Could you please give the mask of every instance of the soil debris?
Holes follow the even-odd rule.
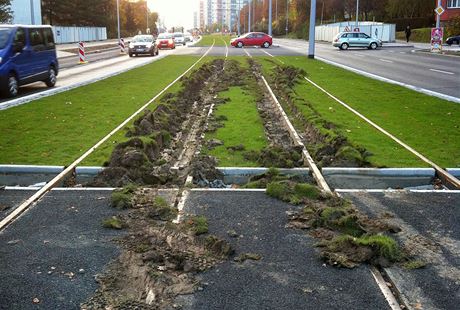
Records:
[[[390,236],[390,234],[399,232],[400,228],[388,223],[383,219],[372,219],[362,213],[349,201],[322,193],[317,187],[310,184],[295,182],[291,180],[268,182],[266,194],[270,196],[295,205],[303,204],[303,208],[287,212],[288,220],[288,228],[307,230],[311,236],[319,240],[317,245],[320,250],[320,256],[328,264],[339,267],[353,268],[363,263],[386,267],[392,264],[407,261],[406,256],[397,241]]]
[[[109,161],[105,163],[106,168],[89,184],[93,186],[103,186],[122,187],[130,183],[141,185],[161,186],[182,185],[187,173],[180,173],[174,163],[190,160],[186,155],[184,161],[184,154],[193,153],[193,149],[187,153],[189,140],[193,140],[194,145],[199,144],[194,140],[197,133],[195,129],[203,130],[201,124],[206,116],[209,107],[216,91],[218,82],[217,76],[222,69],[224,61],[217,59],[205,63],[192,74],[181,79],[182,87],[178,92],[166,94],[160,99],[160,103],[154,111],[145,110],[143,115],[134,121],[133,125],[126,129],[126,136],[130,139],[116,145],[112,153]]]
[[[192,163],[192,172],[193,180],[194,184],[200,187],[223,188],[227,187],[223,180],[223,173],[216,169],[217,163],[218,165],[216,158],[206,155],[200,155],[195,157]]]
[[[254,253],[243,253],[234,258],[234,261],[237,262],[242,263],[247,260],[252,260],[257,261],[262,259],[262,257],[260,254]]]
[[[177,211],[166,199],[159,197],[155,189],[137,189],[132,198],[132,207],[116,216],[126,225],[126,234],[115,241],[121,246],[121,255],[111,263],[103,274],[97,276],[96,280],[100,285],[94,296],[81,305],[81,309],[170,309],[176,296],[184,294],[193,294],[200,286],[195,274],[213,267],[233,253],[231,246],[225,241],[215,236],[207,234],[207,220],[203,217],[189,216],[183,223],[175,224],[170,220]]]
[[[285,65],[281,66],[273,62],[273,69],[271,75],[271,84],[277,96],[280,100],[284,108],[293,121],[293,125],[297,128],[309,151],[314,159],[320,166],[341,167],[366,167],[370,166],[367,158],[372,155],[367,151],[363,147],[351,144],[347,139],[334,124],[325,120],[321,114],[315,109],[313,104],[301,96],[296,91],[296,87],[308,74],[301,69]],[[298,108],[302,106],[302,111]]]

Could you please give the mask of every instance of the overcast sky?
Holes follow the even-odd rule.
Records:
[[[161,21],[164,21],[167,27],[178,26],[183,26],[187,29],[193,27],[193,15],[195,11],[199,12],[199,0],[148,0],[148,5],[151,10],[159,13]]]

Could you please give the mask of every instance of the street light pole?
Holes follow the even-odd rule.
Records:
[[[248,15],[248,32],[251,32],[251,6],[252,2],[253,1],[249,0],[248,7],[249,14]]]
[[[149,31],[149,12],[148,5],[148,1],[146,0],[146,15],[147,13],[146,18],[147,16],[146,20],[147,24],[146,25],[146,34],[150,33],[149,32],[148,29]]]
[[[314,58],[315,46],[315,30],[316,10],[316,0],[311,0],[310,20],[309,35],[309,50],[308,57],[313,59]]]
[[[286,0],[286,29],[285,27],[286,33],[286,37],[288,34],[289,14],[289,0]]]
[[[238,14],[237,18],[238,16],[237,21],[238,22],[237,29],[238,35],[239,37],[241,33],[240,32],[241,29],[239,28],[241,27],[240,24],[241,7],[241,2],[242,1],[238,0]]]
[[[436,28],[440,28],[440,16],[441,15],[437,14],[436,24]],[[440,7],[442,5],[442,1],[440,0],[438,0],[438,7]]]
[[[269,0],[269,17],[268,34],[270,36],[272,36],[272,0]]]
[[[356,7],[356,21],[355,28],[358,28],[359,22],[359,0],[357,0]]]
[[[121,40],[120,29],[120,15],[119,0],[117,0],[117,20],[118,36],[118,43],[119,45],[121,41],[120,38]]]

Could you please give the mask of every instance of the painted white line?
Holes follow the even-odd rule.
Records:
[[[151,104],[167,91],[171,87],[194,68],[203,59],[204,59],[214,46],[215,39],[212,46],[193,64],[183,73],[173,81],[155,96],[114,129],[107,135],[98,142],[72,163],[64,170],[50,181],[42,188],[24,202],[10,214],[0,222],[0,231],[4,229],[17,217],[27,210],[27,208],[43,196],[60,182],[61,179],[67,175],[78,166],[78,165],[111,137],[124,127],[134,118],[141,113]]]
[[[247,55],[248,57],[252,58],[251,54],[246,50],[247,49],[243,47],[243,49]]]
[[[361,57],[366,57],[369,56],[361,53],[360,53],[354,52],[353,55]]]
[[[284,61],[280,60],[282,59],[277,58],[268,52],[263,49],[261,49],[262,51],[263,52],[269,56],[280,62],[280,63],[284,65],[285,64]]]
[[[379,59],[380,61],[388,63],[393,63],[393,61],[384,59]]]
[[[237,188],[194,188],[190,190],[193,192],[264,192],[267,190],[265,189],[255,189]]]
[[[395,51],[387,51],[390,53],[395,53]]]
[[[335,189],[335,192],[340,193],[429,193],[450,194],[460,194],[460,190],[448,190],[444,189],[440,190],[429,190],[407,189]]]
[[[406,52],[398,52],[401,54],[406,54]]]
[[[316,59],[329,64],[351,71],[359,74],[365,76],[378,80],[389,83],[401,86],[421,93],[457,103],[460,103],[460,98],[452,96],[447,95],[426,89],[401,82],[397,81],[387,78],[358,69],[332,61],[326,59],[318,56],[315,56]]]
[[[428,69],[431,71],[440,73],[445,74],[451,75],[455,75],[455,73],[447,71],[440,70],[436,69]]]
[[[222,38],[221,38],[225,45],[226,49],[225,58],[228,58],[229,50],[229,48],[227,42]]]
[[[378,269],[372,266],[371,268],[370,266],[370,271],[383,294],[389,305],[392,310],[400,310],[401,308],[398,302],[392,292],[389,288],[386,282],[382,276]]]
[[[460,188],[460,180],[455,177],[444,169],[405,143],[381,127],[347,104],[336,97],[314,82],[308,78],[304,77],[306,81],[307,81],[314,86],[319,89],[331,98],[343,106],[362,119],[382,133],[390,138],[420,159],[431,166],[441,175],[458,188]]]

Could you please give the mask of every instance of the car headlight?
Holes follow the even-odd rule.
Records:
[[[132,48],[130,49],[134,48],[134,44],[132,43],[130,43],[129,46],[129,48]]]

